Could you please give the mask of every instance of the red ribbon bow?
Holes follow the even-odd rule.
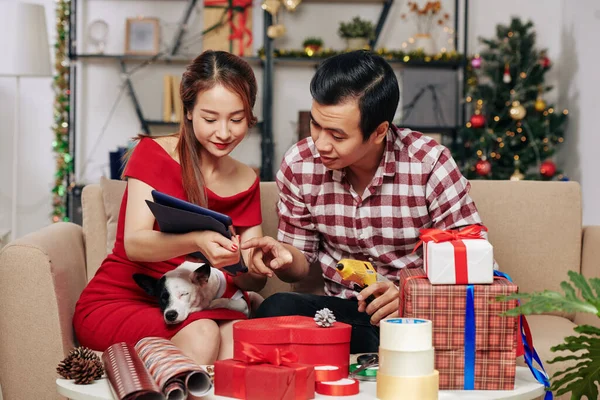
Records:
[[[279,366],[297,362],[298,358],[294,352],[287,350],[283,350],[276,348],[266,352],[264,352],[252,344],[246,342],[242,342],[242,352],[245,359],[239,360],[249,364],[270,364],[275,366]]]
[[[466,247],[462,241],[464,239],[483,239],[482,232],[488,229],[482,225],[471,225],[461,230],[422,229],[420,232],[420,240],[413,250],[413,254],[423,243],[436,242],[434,243],[449,242],[454,246],[455,262],[455,284],[468,284],[468,277],[467,260]]]

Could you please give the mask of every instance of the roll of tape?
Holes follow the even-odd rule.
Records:
[[[434,370],[434,347],[426,350],[410,351],[396,351],[379,348],[379,371],[385,375],[403,377],[422,376],[431,375]]]
[[[437,370],[434,370],[434,373],[426,376],[416,377],[397,377],[386,375],[380,372],[377,376],[377,386],[376,391],[378,400],[437,400],[439,389],[439,374]]]
[[[355,395],[359,393],[359,384],[357,380],[346,378],[337,381],[327,382],[316,382],[315,387],[315,391],[320,394],[324,395],[333,396],[348,396]]]
[[[432,324],[431,320],[406,318],[388,318],[381,321],[380,326],[380,347],[387,350],[404,351],[411,351],[428,350],[432,348]]]
[[[344,378],[348,377],[348,373],[343,371],[343,370],[336,366],[328,365],[322,366],[314,366],[315,372],[315,382],[333,381],[337,381]]]

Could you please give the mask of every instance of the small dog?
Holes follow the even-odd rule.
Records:
[[[226,279],[223,272],[204,263],[195,263],[186,261],[173,270],[166,273],[159,279],[140,273],[133,274],[133,279],[146,293],[158,299],[160,308],[166,324],[176,324],[182,322],[193,312],[209,309],[223,308],[241,312],[249,317],[249,308],[240,289],[230,298],[222,298],[226,288]]]

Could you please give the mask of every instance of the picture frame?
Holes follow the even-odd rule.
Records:
[[[132,55],[155,55],[159,52],[160,42],[160,24],[158,18],[144,17],[140,17],[136,18],[127,18],[126,23],[125,48],[125,54]]]

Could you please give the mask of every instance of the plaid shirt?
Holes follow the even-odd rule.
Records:
[[[419,238],[420,229],[427,228],[451,229],[482,222],[468,193],[470,185],[460,172],[448,149],[418,132],[393,127],[387,132],[385,152],[372,180],[362,195],[356,193],[346,179],[344,171],[327,169],[322,163],[318,152],[311,137],[300,141],[287,152],[276,177],[280,195],[278,204],[279,220],[278,240],[294,246],[303,252],[309,262],[319,261],[325,278],[325,291],[327,295],[350,298],[356,295],[350,282],[342,281],[335,269],[338,260],[346,258],[370,261],[380,274],[397,283],[400,268],[422,266],[422,252],[411,253]]]

